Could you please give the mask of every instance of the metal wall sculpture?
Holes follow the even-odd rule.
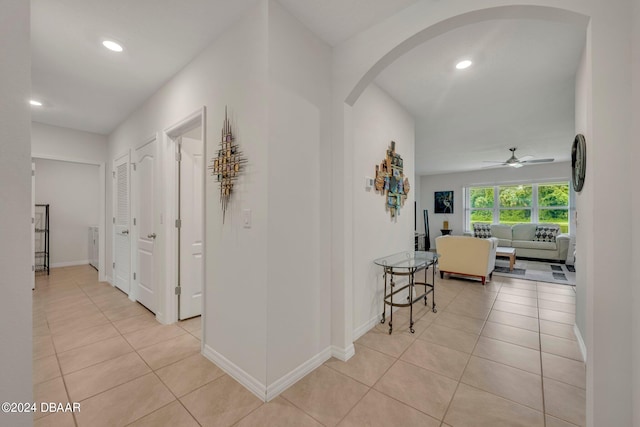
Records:
[[[211,163],[208,167],[211,171],[211,175],[217,177],[217,180],[220,184],[220,201],[222,206],[223,216],[223,223],[224,223],[227,209],[234,184],[247,160],[239,149],[239,145],[235,143],[227,113],[227,108],[225,105],[225,116],[222,129],[220,145],[217,156],[211,159]]]
[[[381,194],[385,196],[386,201],[386,205],[390,212],[392,218],[398,216],[401,208],[404,204],[410,189],[409,179],[403,175],[403,160],[401,156],[395,152],[395,142],[391,141],[390,147],[388,148],[386,157],[380,165],[376,165],[376,170],[375,189]]]

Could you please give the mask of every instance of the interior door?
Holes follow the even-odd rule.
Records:
[[[180,145],[181,151],[179,198],[181,226],[180,231],[180,281],[181,291],[179,299],[179,318],[184,319],[197,316],[202,314],[203,265],[203,176],[204,170],[203,145],[201,140],[183,137]]]
[[[114,195],[113,204],[113,257],[114,261],[113,268],[113,275],[114,285],[129,295],[130,287],[130,266],[131,262],[130,253],[130,200],[129,181],[130,155],[128,153],[113,162],[113,191]]]
[[[155,204],[156,198],[155,183],[156,139],[141,147],[135,151],[135,167],[133,172],[135,187],[134,191],[135,197],[135,216],[137,223],[135,252],[136,265],[133,271],[137,273],[134,280],[137,301],[155,313],[157,308],[156,292],[154,251],[156,235],[155,212]]]
[[[35,162],[32,162],[32,175],[31,198],[32,199],[31,208],[32,223],[31,228],[31,247],[32,265],[33,277],[32,275],[31,285],[32,289],[35,289],[35,235],[36,237],[35,230]]]

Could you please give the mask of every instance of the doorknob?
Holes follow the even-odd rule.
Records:
[[[123,235],[127,235],[129,234],[129,230],[123,230],[122,233]]]
[[[147,237],[153,239],[157,238],[156,237],[156,233],[151,233],[153,234],[148,234]]]

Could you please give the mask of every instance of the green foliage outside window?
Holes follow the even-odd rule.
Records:
[[[531,184],[526,186],[513,186],[499,187],[499,197],[500,207],[510,208],[519,207],[532,207],[532,188]]]
[[[533,208],[537,210],[538,222],[559,224],[562,233],[567,233],[569,228],[569,183],[554,183],[552,184],[541,184],[537,186],[538,198],[535,204],[533,198],[533,185],[498,186],[499,224],[510,225],[532,222],[532,216]],[[469,189],[470,217],[471,228],[475,222],[493,223],[495,192],[494,187],[475,187]]]
[[[473,210],[473,208],[493,208],[494,202],[494,187],[479,187],[477,188],[470,188],[470,206]]]

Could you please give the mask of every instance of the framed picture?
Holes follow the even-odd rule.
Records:
[[[434,194],[434,213],[439,214],[452,214],[454,211],[454,191],[436,191]]]

